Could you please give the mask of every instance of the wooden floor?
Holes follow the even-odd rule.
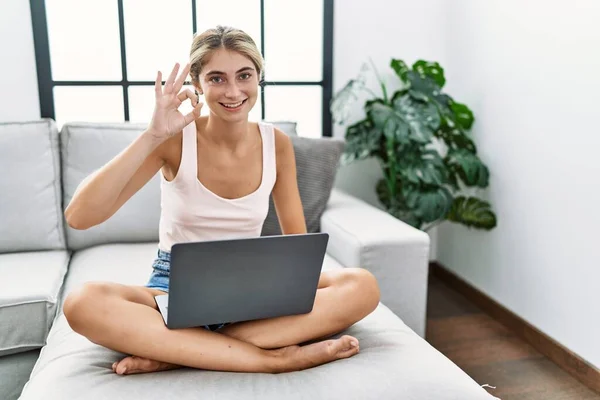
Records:
[[[516,336],[449,287],[431,275],[429,285],[426,338],[434,347],[444,354],[481,385],[486,384],[496,387],[496,389],[486,388],[490,393],[504,400],[571,400],[600,400],[600,396],[589,389],[538,352],[531,346]]]

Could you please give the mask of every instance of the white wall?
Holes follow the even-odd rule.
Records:
[[[445,36],[448,59],[448,91],[458,99],[471,106],[477,119],[474,134],[481,156],[491,170],[491,187],[487,194],[498,214],[499,226],[490,233],[471,231],[455,225],[443,225],[439,230],[438,259],[446,266],[497,301],[594,365],[600,368],[600,269],[598,265],[598,228],[600,224],[600,134],[597,129],[600,110],[600,4],[597,0],[559,1],[455,0],[448,9],[448,29]]]
[[[32,27],[29,1],[17,0],[3,0],[0,4],[0,53],[2,62],[0,62],[0,77],[2,77],[2,94],[0,98],[0,122],[34,120],[40,118],[39,100]]]

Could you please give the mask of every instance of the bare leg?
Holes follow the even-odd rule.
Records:
[[[295,346],[276,350],[266,350],[234,338],[200,328],[173,330],[166,328],[160,314],[155,308],[153,295],[161,292],[141,287],[133,287],[110,283],[88,283],[68,296],[64,305],[65,317],[73,329],[95,343],[117,351],[162,363],[162,369],[174,368],[171,364],[204,369],[241,372],[269,372],[274,373],[305,369],[356,354],[357,348],[350,345],[353,338],[348,336],[335,341],[328,341],[302,347]],[[142,369],[128,371],[126,365],[117,367],[117,373],[146,372]]]
[[[308,314],[251,321],[228,325],[217,332],[254,345],[262,349],[297,348],[295,345],[328,337],[344,330],[370,313],[375,309],[379,301],[379,289],[376,281],[372,274],[363,269],[348,268],[326,272],[321,275],[314,306],[313,311]],[[177,368],[175,365],[160,363],[152,360],[128,357],[117,364],[113,368],[125,365],[142,370],[149,370]],[[343,336],[343,340],[356,341],[356,353],[359,349],[358,340],[349,336]],[[318,347],[303,346],[302,350],[311,351],[315,349],[320,352]],[[336,341],[326,341],[321,344],[332,344]]]
[[[330,336],[343,331],[369,314],[377,307],[380,297],[379,289],[376,280],[372,274],[365,269],[355,268],[346,268],[322,273],[319,284],[312,312],[302,315],[289,316],[238,323],[229,325],[223,328],[219,332],[252,344],[264,349],[273,349],[302,343]]]

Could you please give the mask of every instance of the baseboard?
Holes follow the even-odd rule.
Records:
[[[478,307],[508,328],[531,345],[538,351],[578,380],[588,387],[600,393],[600,370],[596,368],[568,349],[548,336],[483,293],[446,268],[438,262],[430,262],[430,273],[461,294]]]

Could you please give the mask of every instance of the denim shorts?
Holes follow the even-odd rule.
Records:
[[[169,289],[169,279],[170,269],[171,253],[158,249],[156,258],[153,262],[152,267],[153,269],[149,279],[145,286],[149,288],[156,289],[168,293]],[[203,327],[211,331],[215,331],[229,324],[230,323],[222,323],[220,324],[206,325]]]
[[[152,264],[153,269],[149,279],[145,286],[149,288],[160,290],[168,293],[169,289],[169,283],[170,265],[171,257],[170,253],[158,249],[156,257]]]

